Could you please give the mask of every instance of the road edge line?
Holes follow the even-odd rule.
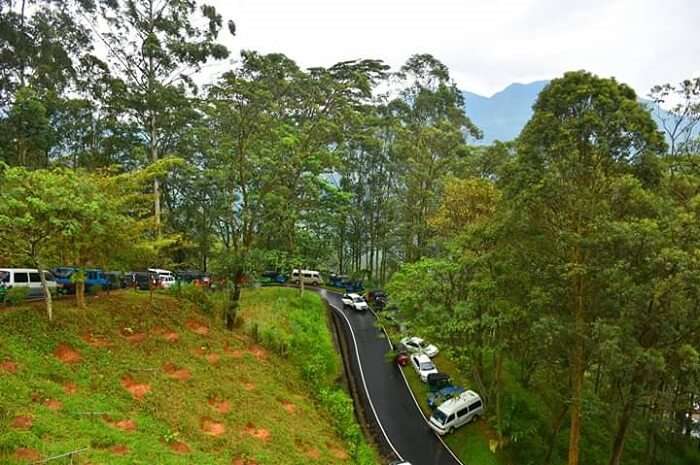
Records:
[[[430,427],[429,419],[425,415],[420,406],[407,380],[402,367],[398,367],[407,389],[411,396],[417,409],[418,409],[426,424]],[[433,433],[443,445],[445,448],[459,465],[465,465],[457,456],[438,433],[437,435],[433,430]],[[389,346],[392,351],[394,350],[393,344],[384,326],[380,323],[379,325],[387,340]],[[376,312],[370,308],[371,312],[375,318],[375,321],[379,322]]]
[[[360,375],[362,380],[363,388],[367,397],[368,402],[375,418],[388,444],[399,460],[404,461],[404,459],[394,446],[385,430],[377,413],[367,387],[366,381],[363,370],[356,338],[351,324],[344,312],[333,304],[327,299],[326,300],[331,307],[342,316],[350,330],[350,333],[353,339],[353,343],[355,354],[357,358]]]

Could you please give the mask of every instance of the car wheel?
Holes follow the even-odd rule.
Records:
[[[474,415],[472,418],[471,422],[474,423],[475,423],[480,419],[479,415]]]
[[[453,434],[455,432],[455,428],[454,427],[450,427],[448,431],[448,434]]]

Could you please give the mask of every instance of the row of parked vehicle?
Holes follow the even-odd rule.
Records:
[[[445,435],[466,424],[478,420],[483,414],[484,410],[483,401],[477,393],[452,384],[449,375],[440,372],[432,359],[439,354],[439,348],[419,337],[403,337],[397,347],[396,363],[402,366],[411,365],[418,375],[422,382],[427,383],[430,391],[426,400],[433,412],[429,420],[430,427],[439,435]]]
[[[89,269],[83,270],[86,290],[101,288],[105,290],[133,287],[141,290],[148,290],[154,288],[168,288],[179,282],[193,283],[203,287],[209,287],[212,283],[211,277],[207,274],[195,271],[172,272],[164,269],[152,268],[145,271],[129,272],[108,272],[98,269]],[[27,298],[43,298],[43,291],[41,277],[38,269],[22,268],[0,268],[0,303],[3,299],[5,292],[10,288],[24,287],[28,289]],[[50,271],[46,270],[43,272],[47,287],[51,293],[72,294],[76,293],[75,273],[79,272],[79,268],[71,267],[57,267]]]

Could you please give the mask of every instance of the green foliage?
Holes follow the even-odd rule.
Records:
[[[13,287],[5,291],[4,297],[4,301],[9,305],[13,306],[17,306],[23,303],[26,299],[30,290],[26,287]]]

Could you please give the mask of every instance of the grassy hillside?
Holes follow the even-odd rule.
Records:
[[[156,295],[152,307],[147,294],[127,291],[91,300],[88,311],[76,309],[67,300],[57,303],[57,322],[49,326],[40,305],[0,311],[0,463],[22,463],[86,448],[73,463],[108,464],[230,464],[234,465],[271,464],[351,464],[350,451],[325,408],[321,408],[295,357],[283,357],[255,342],[240,329],[232,334],[221,329],[221,323],[190,305],[165,295]],[[271,314],[284,314],[295,298],[280,301],[281,290],[257,290],[244,293],[243,315],[247,325],[260,316],[263,326]],[[338,367],[329,366],[327,373],[329,380]]]

